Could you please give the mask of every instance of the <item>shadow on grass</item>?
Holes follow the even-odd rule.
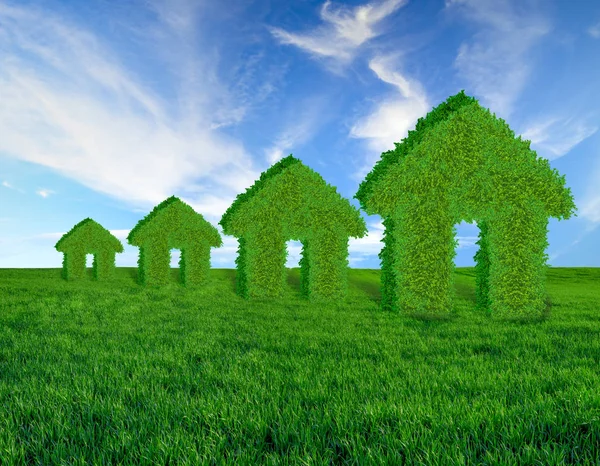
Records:
[[[348,284],[352,294],[348,296],[349,300],[359,297],[365,297],[374,302],[378,307],[381,303],[380,278],[380,270],[356,270],[350,269],[348,275]],[[228,291],[235,295],[237,270],[233,269],[218,269],[210,268],[209,284],[224,292]],[[458,272],[455,282],[456,298],[468,302],[475,308],[477,307],[474,283],[474,278],[471,273],[464,273]],[[511,323],[517,325],[540,324],[548,320],[551,316],[552,302],[548,296],[545,300],[546,307],[540,317],[497,317],[493,320]],[[435,322],[447,322],[455,320],[458,316],[457,311],[453,310],[445,314],[422,312],[400,311],[403,315],[408,316],[420,321]],[[288,268],[287,283],[288,288],[284,292],[286,298],[307,300],[300,295],[300,268]],[[121,284],[125,281],[130,285],[139,286],[138,267],[118,267],[114,282]],[[183,288],[179,268],[171,268],[169,285],[178,285]],[[87,268],[86,273],[90,285],[97,282],[93,279],[93,268]],[[56,269],[53,274],[56,278],[61,279],[61,269]],[[493,317],[489,310],[482,310],[487,317]],[[160,287],[150,287],[158,292]],[[111,281],[105,285],[110,286]]]
[[[494,318],[495,321],[506,323],[518,325],[522,325],[541,324],[549,320],[551,316],[552,302],[548,295],[545,299],[545,309],[542,311],[542,315],[535,317],[502,317]],[[490,311],[486,311],[486,315],[493,317]]]
[[[405,316],[424,322],[450,322],[455,320],[459,317],[453,313],[443,314],[419,313],[417,312],[407,312],[402,314],[407,315]]]

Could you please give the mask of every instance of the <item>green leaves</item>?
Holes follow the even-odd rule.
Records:
[[[384,247],[380,254],[382,271],[382,304],[384,308],[436,313],[446,312],[452,291],[452,273],[455,248],[453,225],[463,220],[476,221],[480,227],[479,250],[475,256],[478,306],[483,309],[492,308],[496,314],[515,315],[541,312],[544,308],[543,298],[544,294],[545,254],[548,216],[569,216],[575,205],[568,189],[564,189],[564,180],[529,148],[529,142],[516,138],[507,124],[461,92],[436,108],[422,119],[395,150],[386,152],[368,175],[355,196],[367,212],[383,215],[385,227]]]
[[[93,277],[98,280],[104,280],[112,277],[115,267],[115,256],[117,252],[123,252],[123,246],[119,240],[99,224],[90,218],[86,218],[77,224],[59,240],[55,246],[56,251],[64,252],[62,276],[65,280],[72,280],[81,279],[85,277],[86,254],[94,254],[93,269]]]
[[[182,250],[179,264],[182,281],[185,286],[202,284],[206,280],[210,266],[210,247],[222,247],[222,240],[217,229],[204,219],[201,214],[196,213],[191,207],[173,195],[159,204],[131,230],[127,238],[129,244],[140,247],[140,254],[138,262],[138,270],[140,283],[144,285],[154,284],[159,285],[166,284],[170,277],[170,250],[174,248]]]

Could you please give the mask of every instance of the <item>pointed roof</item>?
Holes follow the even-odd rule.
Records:
[[[223,215],[219,223],[223,228],[224,232],[230,229],[230,223],[237,213],[241,210],[243,205],[251,199],[266,186],[268,179],[273,178],[280,174],[289,167],[301,162],[300,160],[295,158],[291,155],[280,160],[260,175],[260,178],[249,188],[244,192],[239,194]]]
[[[376,214],[367,205],[368,199],[372,193],[374,187],[386,171],[389,166],[397,163],[401,160],[405,158],[414,146],[421,142],[428,129],[433,128],[437,123],[445,120],[452,114],[461,108],[467,105],[478,102],[475,98],[467,96],[462,89],[458,94],[450,97],[444,102],[433,109],[424,117],[419,118],[414,130],[409,130],[406,138],[402,139],[401,143],[395,143],[395,149],[382,153],[381,158],[375,165],[371,172],[367,174],[365,180],[359,185],[359,189],[354,197],[360,201],[361,208],[371,215]]]
[[[179,234],[183,237],[187,236],[186,229],[190,228],[194,230],[194,234],[198,239],[199,242],[206,242],[210,246],[219,248],[222,244],[222,240],[217,229],[211,224],[204,219],[202,215],[198,213],[190,206],[174,196],[171,196],[156,206],[147,216],[140,220],[130,232],[127,238],[128,243],[135,246],[141,246],[148,242],[152,242],[160,239],[153,234],[147,236],[149,232],[155,228],[155,221],[161,225],[163,221],[170,230],[167,234]],[[191,218],[191,223],[183,221],[185,216]]]
[[[86,218],[74,226],[70,231],[63,235],[59,241],[55,244],[55,249],[60,252],[66,252],[76,243],[80,243],[81,239],[86,246],[86,249],[90,247],[95,247],[99,245],[109,248],[119,253],[123,252],[123,245],[116,237],[98,223],[90,218]]]
[[[321,176],[290,154],[266,170],[255,183],[243,193],[241,193],[227,210],[219,223],[226,234],[240,237],[246,233],[247,225],[243,230],[239,230],[236,221],[241,217],[256,203],[264,204],[265,209],[274,210],[283,217],[282,223],[286,227],[290,227],[292,220],[295,225],[310,225],[310,218],[317,212],[321,212],[321,206],[327,209],[327,214],[332,223],[345,229],[350,236],[361,237],[366,231],[366,226],[358,210],[348,200],[343,198],[334,187],[325,182]],[[277,204],[271,203],[271,193],[275,191],[284,195]],[[324,197],[328,201],[324,203],[320,202]],[[268,222],[273,221],[270,216]]]
[[[506,122],[478,104],[476,100],[467,96],[462,91],[434,109],[424,119],[420,119],[415,131],[409,131],[409,136],[400,144],[396,144],[396,149],[382,154],[382,158],[362,183],[355,197],[361,202],[361,206],[370,214],[389,214],[388,209],[384,205],[397,202],[406,188],[403,180],[409,180],[412,185],[419,185],[418,173],[423,173],[423,167],[417,161],[428,149],[422,150],[421,144],[426,144],[430,151],[437,147],[448,148],[447,135],[451,133],[454,143],[461,139],[475,137],[474,144],[492,144],[492,149],[478,155],[484,163],[482,170],[468,181],[472,182],[480,176],[486,176],[487,168],[493,165],[495,171],[499,169],[518,184],[525,184],[532,197],[532,202],[540,202],[549,216],[569,218],[571,209],[575,208],[569,189],[564,186],[564,176],[560,176],[557,170],[551,169],[546,159],[538,158],[536,152],[530,149],[530,142],[517,138]],[[454,162],[465,163],[463,160],[438,160],[446,168]],[[385,186],[396,186],[396,189],[379,192]],[[518,158],[527,162],[517,165],[513,162]],[[414,172],[414,176],[402,177],[403,173]],[[494,151],[493,147],[502,147],[506,150]],[[492,187],[492,192],[497,193],[499,187]],[[504,141],[511,141],[507,146]]]

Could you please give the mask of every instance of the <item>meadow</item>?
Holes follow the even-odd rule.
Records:
[[[507,322],[475,309],[475,276],[473,268],[456,268],[456,301],[452,314],[445,318],[428,318],[380,311],[379,270],[350,269],[347,301],[317,306],[299,297],[299,269],[290,269],[285,298],[246,301],[234,294],[235,270],[211,269],[209,283],[197,289],[186,289],[176,282],[180,271],[172,269],[173,283],[161,288],[145,288],[136,284],[137,268],[117,268],[114,281],[68,283],[60,278],[60,269],[0,269],[0,464],[86,465],[90,464],[383,465],[517,465],[600,464],[600,268],[552,268],[547,277],[548,307],[543,319]]]

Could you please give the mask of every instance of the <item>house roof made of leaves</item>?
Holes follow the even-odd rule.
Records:
[[[326,183],[320,175],[305,165],[298,159],[291,155],[282,159],[266,170],[254,184],[243,193],[239,194],[235,200],[222,217],[220,223],[225,233],[239,236],[245,233],[233,227],[235,218],[243,215],[246,207],[251,205],[255,202],[262,202],[265,206],[274,207],[265,196],[270,197],[267,193],[284,189],[283,184],[298,181],[297,187],[303,186],[302,197],[302,204],[309,207],[313,196],[308,193],[320,192],[327,201],[326,209],[335,217],[340,227],[345,228],[350,236],[362,236],[366,227],[358,209],[353,206],[337,192],[336,188]],[[289,215],[288,219],[299,214],[287,204],[279,205],[275,208],[289,210],[289,212],[282,211],[282,215]],[[313,205],[313,212],[320,209],[320,205]],[[305,212],[309,213],[311,209],[301,211],[304,219]]]
[[[119,253],[123,252],[123,245],[116,237],[98,223],[90,218],[86,218],[77,224],[56,243],[55,248],[61,252],[68,252],[74,243],[79,243],[81,239],[87,247],[98,246],[107,247]]]
[[[357,192],[354,198],[358,199],[362,209],[371,214],[375,214],[367,206],[368,200],[374,187],[390,165],[397,163],[409,154],[411,149],[422,140],[426,133],[428,128],[435,126],[438,122],[446,120],[450,115],[463,107],[478,102],[475,98],[467,96],[462,89],[458,94],[450,97],[444,102],[434,108],[424,117],[419,118],[414,130],[409,130],[407,137],[403,139],[400,143],[394,143],[395,149],[383,152],[380,159],[376,163],[372,170],[361,183]]]
[[[395,143],[396,149],[384,153],[373,169],[361,184],[357,193],[354,197],[358,199],[363,209],[369,214],[381,214],[382,204],[370,202],[379,182],[395,173],[394,180],[397,175],[400,161],[406,159],[414,148],[422,142],[427,136],[438,137],[437,128],[458,122],[458,117],[468,122],[483,117],[485,126],[484,134],[491,130],[496,136],[508,137],[517,142],[518,152],[525,158],[529,168],[527,174],[523,174],[520,179],[526,176],[530,183],[528,188],[536,191],[536,199],[542,202],[549,216],[569,218],[571,210],[575,207],[570,196],[570,190],[564,186],[564,177],[560,176],[556,170],[551,169],[547,160],[537,157],[536,152],[530,149],[530,143],[517,138],[506,122],[478,104],[477,100],[466,95],[462,91],[434,109],[424,118],[419,119],[415,130],[410,132],[401,144]],[[515,164],[510,160],[502,160],[498,157],[497,162],[509,171]],[[396,193],[380,193],[376,196],[381,199],[381,195],[396,197]]]
[[[173,195],[156,206],[147,216],[140,220],[130,232],[127,238],[128,243],[135,246],[141,246],[149,242],[155,241],[154,237],[146,237],[147,233],[155,228],[154,222],[158,222],[162,230],[168,235],[185,236],[184,228],[197,229],[199,242],[204,242],[213,247],[220,247],[222,244],[222,240],[218,231],[214,226],[204,219],[202,215],[198,213],[190,206]],[[186,225],[182,219],[187,216],[191,219],[191,223]]]

